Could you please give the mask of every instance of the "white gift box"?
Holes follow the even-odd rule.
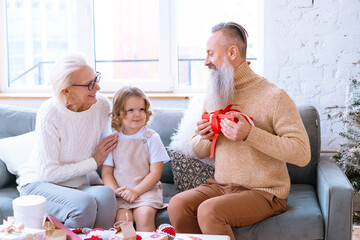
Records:
[[[28,195],[26,196],[22,196],[17,198],[13,200],[13,209],[14,211],[15,223],[18,223],[22,222],[26,227],[38,229],[42,229],[42,225],[46,214],[46,198],[42,196],[36,195]]]
[[[28,236],[31,235],[33,240],[44,240],[46,239],[45,230],[36,229],[24,227],[26,228],[20,232],[12,232],[10,233],[0,232],[0,239],[3,240],[25,240],[29,239]]]

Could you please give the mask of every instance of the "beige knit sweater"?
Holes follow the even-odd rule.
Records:
[[[286,199],[288,195],[290,187],[290,180],[285,162],[287,162],[301,166],[305,166],[310,160],[311,155],[308,137],[296,107],[294,103],[284,90],[279,88],[275,85],[264,78],[254,73],[249,66],[250,62],[244,62],[234,71],[235,90],[236,88],[235,98],[232,104],[239,104],[235,108],[252,117],[255,125],[251,127],[251,131],[245,141],[231,141],[220,135],[216,143],[215,154],[215,180],[221,183],[236,183],[249,188],[253,188],[263,190],[275,195],[279,198]],[[199,158],[209,157],[211,142],[202,138],[196,134],[192,139],[192,148],[195,155]]]

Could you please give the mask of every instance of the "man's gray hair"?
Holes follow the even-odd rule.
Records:
[[[223,45],[226,50],[231,46],[235,44],[238,48],[241,56],[245,59],[246,59],[247,41],[248,34],[246,30],[241,25],[234,22],[222,22],[212,27],[212,33],[219,31],[220,31],[224,34],[225,38],[225,43],[224,41]]]
[[[66,100],[66,96],[64,95],[62,91],[73,84],[72,78],[72,74],[76,71],[86,66],[90,67],[85,57],[82,53],[69,53],[60,57],[55,63],[52,69],[51,76],[52,89],[55,97],[62,103],[65,104]]]

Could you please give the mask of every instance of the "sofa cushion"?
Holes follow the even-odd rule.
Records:
[[[9,172],[17,176],[19,175],[18,172],[21,166],[28,161],[29,157],[34,145],[35,140],[35,132],[34,131],[23,134],[17,136],[0,139],[0,158],[6,165]]]
[[[160,180],[163,184],[164,183],[174,184],[174,181],[173,174],[171,166],[171,162],[166,162],[163,166],[162,174]]]
[[[324,239],[324,224],[323,219],[318,202],[314,186],[303,184],[293,184],[291,187],[287,203],[287,210],[283,213],[249,226],[241,227],[234,227],[232,228],[237,239],[248,240],[253,240],[255,235],[257,240],[270,240],[289,239],[293,240],[308,239]]]
[[[154,110],[153,108],[154,117],[153,115],[150,121],[149,127],[154,130],[159,134],[164,145],[166,148],[170,143],[170,138],[175,131],[178,127],[179,124],[184,113],[184,109],[172,108],[155,108]]]
[[[214,167],[194,158],[188,157],[182,153],[177,152],[173,150],[170,154],[171,164],[173,172],[175,185],[177,188],[178,192],[180,192],[194,188],[201,184],[206,183],[206,180],[211,177],[214,178]]]
[[[35,126],[37,109],[28,108],[24,107],[17,107],[10,105],[0,104],[0,138],[10,137],[19,135],[34,130]]]
[[[163,189],[163,199],[164,203],[169,203],[170,199],[175,195],[177,194],[177,189],[174,184],[166,183],[162,183]],[[156,214],[155,221],[155,225],[158,226],[164,223],[170,223],[169,216],[167,209],[168,208],[163,208],[165,209],[159,209]]]
[[[12,184],[5,188],[0,190],[0,220],[3,219],[7,219],[8,216],[13,216],[13,213],[12,200],[18,197],[19,195],[19,193],[16,187],[16,185],[17,184],[13,183]]]
[[[298,106],[298,110],[306,130],[309,138],[311,151],[311,159],[309,163],[305,167],[301,167],[291,164],[287,164],[288,169],[291,181],[292,184],[296,184],[300,183],[305,184],[311,184],[314,186],[316,185],[317,167],[318,161],[320,154],[321,141],[320,134],[320,122],[319,115],[315,107],[311,106]]]
[[[154,115],[150,119],[149,127],[154,130],[159,134],[164,145],[167,148],[170,143],[170,139],[172,135],[178,127],[179,124],[184,113],[184,109],[159,107],[152,110]],[[171,164],[169,162],[164,164],[161,178],[161,182],[165,183],[169,183],[173,184],[174,182],[173,177],[173,173],[171,168]]]

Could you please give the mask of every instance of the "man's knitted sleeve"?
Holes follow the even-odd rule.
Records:
[[[279,160],[300,166],[304,166],[309,162],[311,157],[310,146],[308,136],[301,119],[296,106],[292,99],[282,90],[274,109],[272,120],[272,124],[275,134],[270,133],[255,126],[253,126],[245,142],[255,148],[269,156]]]
[[[206,139],[202,139],[200,135],[196,134],[192,137],[191,144],[192,150],[195,156],[200,159],[209,157],[210,155],[211,145],[211,141],[210,141]]]

